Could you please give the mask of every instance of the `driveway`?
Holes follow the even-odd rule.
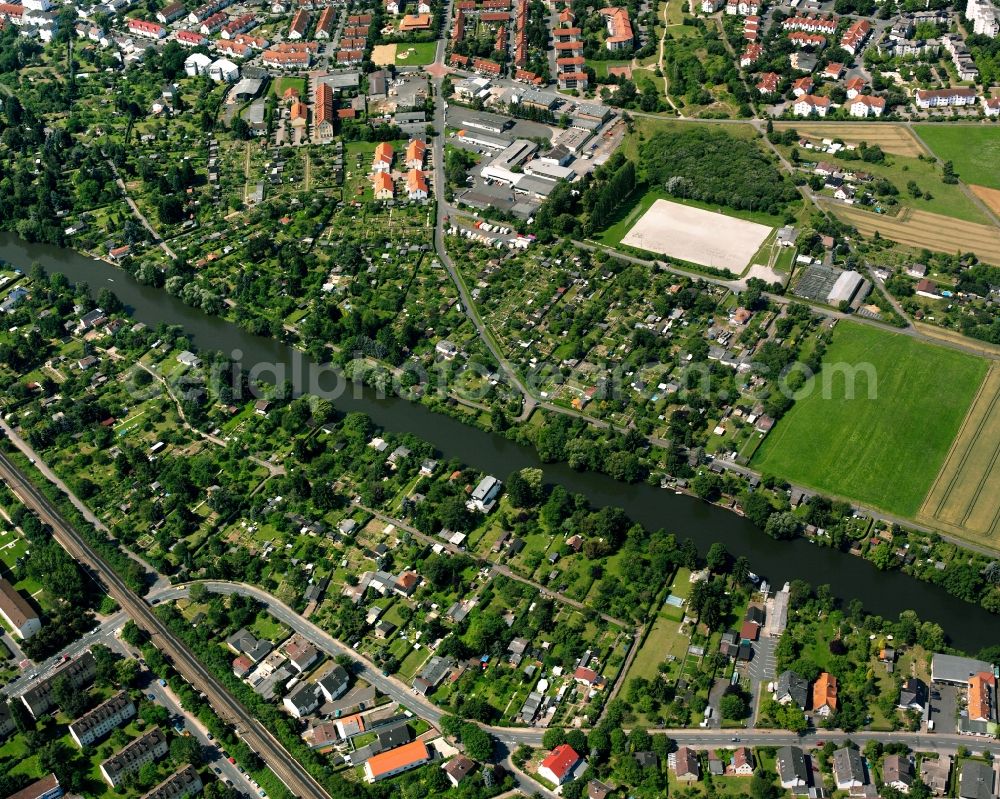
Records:
[[[775,650],[778,639],[769,636],[765,636],[753,644],[754,654],[747,670],[747,674],[750,680],[750,689],[752,714],[747,726],[753,727],[755,721],[761,693],[765,690],[767,683],[775,679]]]

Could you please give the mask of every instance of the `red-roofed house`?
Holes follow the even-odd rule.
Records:
[[[373,176],[373,189],[375,198],[385,200],[394,198],[394,188],[392,180],[386,171],[378,171]]]
[[[581,759],[574,749],[567,744],[562,744],[554,749],[542,762],[538,770],[538,774],[545,779],[556,785],[561,785],[569,778]]]
[[[750,66],[758,60],[763,53],[763,48],[760,44],[752,43],[747,45],[740,58],[740,66],[745,68]]]
[[[862,93],[866,82],[860,77],[854,77],[847,81],[844,86],[846,93],[848,99],[852,99]]]
[[[381,142],[376,147],[373,160],[372,169],[373,172],[388,172],[391,168],[394,156],[394,152],[392,146],[387,142]]]
[[[798,98],[793,107],[794,114],[798,116],[809,116],[814,112],[821,117],[825,117],[831,105],[830,99],[826,97],[804,94]]]
[[[866,118],[870,115],[881,116],[885,108],[886,102],[884,98],[872,95],[862,95],[858,94],[849,103],[849,112],[852,117]]]
[[[162,26],[156,23],[139,19],[130,19],[128,22],[128,28],[130,33],[146,38],[153,39],[163,39],[167,34],[166,29]]]
[[[852,24],[844,34],[841,40],[841,47],[854,55],[860,51],[871,32],[871,24],[865,19],[859,19]]]
[[[772,72],[762,73],[756,87],[761,94],[776,94],[780,80],[780,76],[776,73]]]
[[[800,97],[811,93],[814,85],[812,78],[808,76],[798,79],[793,82],[793,95],[796,97]]]

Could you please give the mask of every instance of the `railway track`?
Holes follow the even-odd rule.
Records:
[[[137,596],[75,529],[67,522],[50,502],[5,455],[0,454],[0,475],[24,504],[35,511],[42,521],[50,525],[58,542],[75,558],[99,576],[108,592],[138,625],[149,634],[154,645],[164,653],[177,671],[197,690],[202,693],[222,720],[235,726],[238,734],[298,799],[331,799],[330,795],[259,721],[253,717],[171,632],[144,600]]]

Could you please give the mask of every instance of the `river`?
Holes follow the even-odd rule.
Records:
[[[542,464],[535,451],[400,398],[378,398],[373,390],[365,389],[358,395],[350,391],[334,401],[339,411],[363,411],[385,430],[412,433],[434,445],[447,458],[454,458],[502,478],[518,468],[541,467],[547,482],[563,484],[569,491],[584,494],[594,505],[621,505],[632,518],[651,529],[661,528],[694,540],[703,554],[712,542],[721,542],[733,556],[747,556],[752,570],[765,576],[774,586],[798,577],[816,585],[827,583],[839,599],[860,599],[868,611],[894,619],[902,610],[913,609],[922,619],[939,623],[955,646],[973,652],[997,639],[1000,619],[979,607],[957,599],[936,586],[926,584],[897,571],[880,572],[867,561],[804,541],[779,542],[770,538],[743,517],[688,496],[644,484],[626,485],[599,473],[574,471],[566,463]],[[106,287],[114,291],[136,319],[154,327],[162,322],[182,326],[198,348],[240,353],[244,370],[258,364],[276,364],[292,370],[298,364],[303,380],[322,372],[307,356],[273,339],[251,335],[234,324],[188,306],[160,289],[139,285],[128,273],[103,262],[57,247],[29,244],[13,235],[0,233],[0,259],[26,270],[36,261],[50,273],[61,272],[72,282],[87,281],[93,294]]]

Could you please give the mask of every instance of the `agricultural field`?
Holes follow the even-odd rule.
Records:
[[[854,226],[862,235],[871,236],[877,231],[882,237],[917,248],[924,248],[934,251],[950,253],[961,252],[972,252],[983,261],[993,264],[1000,264],[1000,232],[995,227],[959,220],[941,215],[913,209],[906,209],[895,217],[880,215],[837,203],[830,203],[826,206],[843,221]]]
[[[941,161],[951,161],[959,178],[967,184],[1000,190],[1000,130],[995,127],[926,125],[915,125],[914,131]]]
[[[754,468],[811,488],[866,503],[899,515],[915,516],[946,457],[985,374],[986,364],[965,354],[920,343],[906,336],[842,321],[836,328],[818,380],[811,383],[811,393],[799,400],[765,440],[753,459]],[[852,367],[857,377],[853,387],[847,377]]]
[[[983,546],[1000,549],[1000,506],[996,501],[1000,493],[1000,369],[995,364],[991,369],[918,515],[917,519]]]
[[[657,199],[622,239],[622,244],[680,259],[686,261],[741,273],[772,231],[768,226],[661,199]]]
[[[792,129],[811,139],[832,138],[855,144],[863,141],[870,145],[876,145],[889,154],[914,158],[920,155],[927,155],[927,150],[908,128],[901,125],[841,122],[823,122],[804,120],[792,122],[777,122],[773,124],[777,131]]]

